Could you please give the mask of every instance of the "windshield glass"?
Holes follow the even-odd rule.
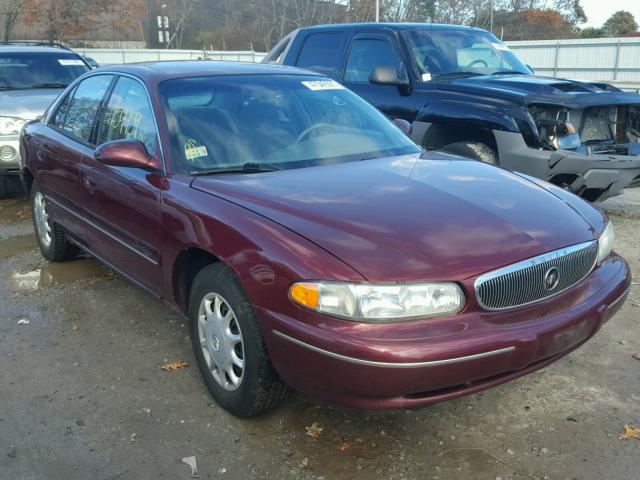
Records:
[[[43,88],[64,88],[89,69],[83,61],[75,54],[62,51],[60,53],[46,52],[0,52],[0,90]]]
[[[424,81],[444,75],[467,74],[485,75],[499,73],[532,74],[529,70],[516,56],[510,49],[489,32],[483,31],[460,29],[439,29],[425,29],[407,30],[404,34]]]
[[[179,173],[196,173],[208,170],[241,167],[247,164],[260,164],[266,169],[287,169],[413,153],[420,151],[399,129],[373,107],[335,81],[323,77],[288,75],[249,75],[245,76],[216,76],[169,80],[162,82],[160,88],[169,127],[175,170]]]

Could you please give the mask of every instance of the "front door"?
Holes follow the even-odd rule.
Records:
[[[96,254],[147,288],[157,293],[162,289],[159,222],[159,206],[163,182],[163,175],[136,168],[111,166],[100,163],[92,155],[84,157],[81,171],[87,216],[90,226],[90,242]],[[120,76],[99,118],[96,133],[96,146],[110,141],[128,139],[142,142],[150,155],[161,156],[155,119],[146,88],[141,82],[130,77]]]

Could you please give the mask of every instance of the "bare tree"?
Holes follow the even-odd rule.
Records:
[[[0,11],[3,18],[2,22],[4,27],[3,32],[3,41],[9,41],[11,37],[11,34],[16,23],[24,11],[24,4],[23,0],[0,0]]]

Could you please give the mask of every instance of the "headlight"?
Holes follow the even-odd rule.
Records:
[[[2,116],[0,119],[0,135],[16,135],[20,134],[20,132],[26,121],[20,118],[14,117],[6,117]]]
[[[436,283],[375,285],[371,284],[355,284],[339,282],[299,282],[290,286],[290,296],[298,304],[318,312],[362,322],[391,321],[400,321],[414,317],[427,317],[451,315],[461,310],[465,302],[465,295],[457,284],[448,282]]]
[[[615,237],[614,227],[611,221],[609,220],[604,230],[600,236],[598,240],[598,255],[597,262],[600,263],[610,254],[612,250]]]

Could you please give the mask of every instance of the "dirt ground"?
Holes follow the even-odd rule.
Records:
[[[631,356],[640,350],[640,190],[602,205],[612,211],[617,233],[617,250],[627,258],[634,273],[634,285],[623,309],[585,346],[546,369],[485,392],[418,411],[363,411],[325,404],[295,393],[280,409],[264,417],[247,420],[233,418],[213,403],[194,365],[168,374],[159,368],[168,361],[185,360],[194,364],[183,316],[88,257],[66,264],[47,264],[36,249],[27,201],[19,199],[0,200],[0,480],[142,479],[191,479],[191,469],[181,459],[195,455],[201,479],[590,479],[640,480],[640,440],[620,440],[625,424],[640,426],[640,361]],[[322,430],[316,439],[306,435],[304,428],[315,423]]]

